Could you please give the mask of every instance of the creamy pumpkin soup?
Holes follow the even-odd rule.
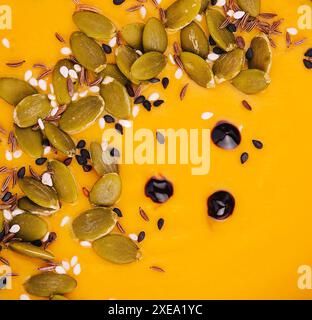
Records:
[[[312,78],[311,3],[307,0],[282,1],[240,0],[118,0],[59,1],[7,0],[0,8],[0,173],[1,177],[0,206],[0,300],[129,299],[311,299],[311,230],[312,218],[309,204],[311,171],[310,130],[310,82]]]

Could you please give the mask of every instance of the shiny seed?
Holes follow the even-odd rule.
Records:
[[[100,89],[100,93],[103,98],[105,102],[105,110],[112,115],[117,118],[121,119],[125,119],[129,118],[131,111],[131,101],[126,88],[118,81],[115,79],[110,77],[106,77],[103,82]]]
[[[24,241],[28,241],[29,242],[37,240],[43,238],[48,231],[48,227],[46,222],[41,218],[35,215],[27,213],[26,213],[15,216],[11,222],[11,226],[16,225],[14,224],[19,225],[20,229],[16,235],[16,237],[20,238]]]
[[[106,56],[101,47],[97,42],[90,38],[82,32],[74,32],[71,36],[70,41],[72,50],[75,57],[79,62],[83,66],[88,70],[98,73],[102,71],[105,67],[106,60]]]
[[[25,211],[33,214],[45,216],[49,216],[56,212],[57,210],[58,209],[54,209],[46,208],[42,207],[36,204],[28,198],[27,197],[23,197],[18,200],[18,208]]]
[[[20,128],[17,126],[15,126],[15,136],[17,140],[19,147],[26,153],[30,156],[34,158],[38,158],[42,156],[43,152],[43,148],[42,141],[43,139],[42,134],[40,130],[35,131],[30,128]]]
[[[116,53],[116,61],[117,65],[120,70],[126,77],[128,79],[135,83],[139,83],[140,82],[136,80],[131,78],[131,72],[130,74],[131,67],[136,60],[140,57],[136,52],[135,50],[127,46],[121,46],[117,48]]]
[[[271,46],[269,41],[266,35],[262,34],[262,35],[257,36],[252,39],[250,47],[251,47],[253,54],[251,58],[248,62],[248,67],[251,69],[256,69],[261,70],[267,73],[269,73],[271,68],[272,60],[272,55]]]
[[[267,88],[271,81],[269,76],[263,71],[255,69],[250,69],[242,71],[241,71],[239,75],[235,78],[233,79],[232,83],[237,89],[246,94],[255,94]]]
[[[107,173],[97,181],[93,187],[90,193],[90,201],[93,205],[106,206],[110,206],[117,202],[121,194],[122,185],[121,184],[121,179],[119,175],[115,173]]]
[[[73,222],[73,231],[76,237],[80,240],[92,241],[97,239],[110,233],[115,226],[117,221],[117,217],[115,213],[111,209],[107,208],[96,208],[87,211],[78,216]]]
[[[204,32],[198,24],[194,22],[192,22],[187,26],[182,29],[180,34],[181,44],[183,51],[185,51],[193,53],[198,55],[205,59],[207,58],[209,51],[208,41],[206,36]]]
[[[117,65],[113,64],[107,64],[105,68],[101,73],[102,78],[104,79],[108,76],[115,79],[125,86],[127,85],[129,81],[128,80],[119,69]]]
[[[234,49],[236,45],[236,43],[234,34],[227,29],[226,28],[220,29],[221,24],[223,23],[225,19],[223,15],[218,11],[213,9],[208,9],[206,13],[207,24],[210,34],[217,44],[221,48],[226,51],[230,51]]]
[[[13,113],[14,121],[19,127],[24,128],[32,126],[38,123],[38,119],[42,119],[46,118],[49,114],[52,108],[49,100],[47,96],[43,94],[36,94],[27,97],[22,100],[15,108]]]
[[[53,185],[58,195],[60,200],[69,203],[73,203],[77,201],[78,195],[76,182],[74,177],[72,173],[68,167],[60,161],[56,160],[51,160],[48,164],[48,170],[52,172],[52,177]]]
[[[64,132],[52,123],[45,123],[45,133],[48,139],[53,146],[58,150],[66,155],[70,157],[74,156],[76,151],[75,148],[75,144],[69,135]]]
[[[26,291],[30,294],[41,297],[49,297],[56,294],[60,295],[72,292],[76,288],[77,284],[75,279],[67,275],[62,275],[51,272],[45,272],[40,274],[35,275],[28,279],[24,285]]]
[[[131,67],[131,75],[134,79],[141,80],[148,80],[152,78],[157,77],[161,71],[165,68],[167,62],[166,58],[162,53],[156,52],[150,52],[143,55],[135,61]]]
[[[57,210],[59,207],[58,197],[56,193],[53,189],[48,186],[42,184],[41,182],[30,177],[24,177],[23,179],[19,179],[18,182],[19,186],[24,194],[32,201],[38,205],[43,207]]]
[[[0,97],[8,103],[12,105],[16,105],[21,101],[28,96],[33,95],[37,93],[37,90],[34,88],[28,83],[22,80],[17,79],[13,78],[0,78]]]
[[[201,8],[201,0],[177,0],[167,8],[166,13],[166,28],[173,30],[177,30],[181,29],[186,26],[194,20],[199,12]]]
[[[203,59],[197,55],[192,53],[186,52],[182,52],[180,57],[183,64],[183,66],[186,72],[191,79],[199,85],[203,87],[208,88],[214,87],[215,83],[214,82],[213,74],[208,63]]]
[[[215,78],[215,82],[220,83],[226,81],[231,80],[237,76],[240,72],[241,71],[244,64],[245,58],[245,54],[243,50],[241,49],[234,49],[234,50],[223,55],[214,63],[213,67],[213,71]]]
[[[64,77],[61,73],[61,68],[66,67],[68,70],[72,70],[74,67],[74,65],[70,60],[64,59],[62,60],[61,60],[55,65],[52,76],[52,80],[54,91],[56,98],[57,101],[59,105],[66,105],[70,103],[71,101],[71,97],[68,89],[68,85],[67,83],[68,79]]]
[[[110,156],[110,154],[109,150],[103,151],[101,144],[97,142],[91,142],[90,147],[91,157],[93,165],[94,168],[98,175],[102,176],[106,174],[107,173],[118,173],[118,166],[115,161],[115,159]]]
[[[125,236],[117,234],[110,234],[93,242],[93,248],[98,256],[104,259],[116,264],[125,264],[134,262],[138,260],[141,256],[139,249],[135,243],[129,238]]]
[[[144,29],[143,36],[143,44],[144,52],[156,51],[157,52],[163,53],[166,51],[168,44],[168,37],[165,28],[159,19],[152,17],[147,22]]]
[[[78,11],[73,14],[73,20],[77,27],[88,36],[97,40],[110,39],[115,36],[116,32],[116,28],[112,22],[106,17],[98,13],[93,12],[89,11]]]
[[[97,96],[88,96],[83,98],[76,102],[71,102],[64,113],[63,113],[59,123],[60,129],[69,134],[75,134],[80,132],[91,126],[102,114],[104,110],[104,101],[101,97]]]
[[[260,0],[237,0],[237,3],[241,9],[249,14],[250,14],[250,16],[254,17],[258,16],[260,12],[260,8],[261,4]]]
[[[142,42],[143,36],[144,24],[142,23],[130,23],[132,24],[128,24],[122,28],[121,35],[122,33],[122,37],[128,46],[137,50],[142,50]]]
[[[54,255],[48,251],[45,250],[29,243],[19,242],[10,242],[9,244],[9,248],[13,251],[31,258],[35,258],[45,260],[52,260],[54,259]]]

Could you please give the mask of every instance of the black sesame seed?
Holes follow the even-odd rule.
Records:
[[[86,141],[85,140],[81,140],[77,143],[76,147],[77,149],[81,149],[85,147],[86,145]]]
[[[304,56],[308,57],[312,57],[312,48],[310,48],[305,52]]]
[[[112,157],[120,157],[120,153],[118,149],[114,148],[113,147],[110,151],[111,158]]]
[[[217,4],[217,0],[211,0],[211,5],[213,6]]]
[[[136,104],[140,104],[144,102],[145,101],[145,97],[142,95],[138,97],[134,100],[135,105]]]
[[[43,244],[41,240],[35,240],[31,242],[31,244],[37,247],[41,247],[42,245]]]
[[[156,138],[159,144],[164,144],[165,142],[165,138],[163,134],[159,132],[156,132]]]
[[[79,165],[86,165],[87,163],[87,159],[83,157],[80,155],[76,155],[75,157]]]
[[[151,109],[151,105],[150,101],[146,100],[143,102],[143,107],[148,111],[152,110]]]
[[[154,84],[155,83],[161,82],[160,81],[160,79],[158,78],[151,78],[149,81],[149,82]]]
[[[235,25],[231,23],[229,24],[228,24],[226,28],[229,29],[227,30],[233,33],[237,31],[237,29]]]
[[[154,107],[158,107],[162,105],[164,102],[164,100],[158,100],[154,101],[153,105]]]
[[[312,62],[308,60],[304,59],[303,61],[304,65],[307,69],[312,69]]]
[[[105,115],[104,118],[105,122],[108,123],[114,123],[115,121],[115,119],[110,115]]]
[[[257,140],[252,140],[252,142],[255,147],[255,148],[260,149],[264,148],[263,147],[263,143],[261,141]]]
[[[84,167],[83,168],[84,172],[90,172],[92,170],[92,166],[87,164],[82,166]]]
[[[122,135],[123,135],[123,128],[121,124],[120,123],[116,123],[115,126],[115,128],[117,131],[118,132]]]
[[[89,151],[86,149],[81,149],[80,153],[83,158],[86,159],[91,159],[91,157]]]
[[[44,138],[42,142],[42,145],[45,146],[50,146],[50,143],[48,139]]]
[[[163,203],[169,200],[170,197],[172,197],[174,191],[173,188],[173,184],[169,181],[163,178],[159,179],[155,178],[152,178],[146,183],[145,188],[145,195],[150,198],[153,202],[158,203]]]
[[[102,44],[102,47],[105,53],[108,54],[112,53],[112,49],[109,45],[105,44]]]
[[[248,160],[249,156],[247,152],[245,152],[241,154],[241,158],[240,159],[242,164],[243,164]]]
[[[119,217],[123,217],[122,211],[118,208],[114,208],[113,210],[117,215]]]
[[[227,218],[231,215],[232,215],[235,205],[235,200],[233,196],[228,192],[224,191],[218,191],[213,194],[209,197],[207,202],[208,208],[208,215],[213,218],[219,220],[223,220]]]
[[[218,47],[214,47],[213,50],[214,53],[220,55],[220,54],[224,54],[225,52],[222,48]]]
[[[165,77],[162,79],[162,84],[164,89],[166,89],[168,87],[169,83],[169,78]]]
[[[241,141],[241,137],[240,132],[235,126],[227,122],[223,122],[218,124],[213,128],[213,129],[211,133],[211,137],[214,144],[223,149],[229,150],[235,148],[239,145]]]
[[[43,157],[41,158],[36,159],[35,163],[39,166],[43,165],[47,160],[47,158]]]
[[[126,87],[128,94],[130,97],[134,97],[135,95],[135,93],[133,87],[132,88],[131,84],[127,84]]]
[[[69,157],[67,158],[62,162],[67,166],[69,166],[71,164],[72,160],[73,159]]]
[[[215,40],[213,39],[211,35],[209,37],[209,43],[211,46],[215,46],[216,44]]]
[[[120,5],[126,0],[113,0],[113,3],[116,5]]]
[[[157,226],[160,231],[163,227],[164,225],[164,219],[162,218],[160,218],[157,223]]]
[[[25,167],[21,167],[18,171],[17,173],[17,177],[20,179],[23,179],[25,175],[26,171]]]
[[[141,231],[138,236],[138,242],[142,242],[144,240],[145,236],[145,232],[143,231]]]
[[[245,55],[247,60],[251,60],[253,57],[253,50],[254,49],[250,48],[246,51],[246,55]]]
[[[4,196],[2,197],[2,201],[5,202],[9,201],[12,196],[12,193],[10,192],[6,192]]]

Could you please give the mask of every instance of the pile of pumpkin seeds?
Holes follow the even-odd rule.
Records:
[[[149,83],[165,69],[167,62],[168,32],[180,32],[181,51],[176,53],[175,59],[193,81],[202,87],[210,88],[225,81],[230,81],[237,89],[246,94],[255,94],[265,89],[270,83],[269,74],[272,56],[269,39],[266,34],[262,33],[254,37],[250,46],[252,53],[246,65],[244,48],[238,44],[235,34],[226,27],[222,27],[227,19],[222,11],[215,7],[207,0],[177,0],[165,10],[160,9],[161,19],[154,17],[149,18],[146,23],[136,23],[128,24],[119,31],[111,20],[87,5],[77,6],[77,10],[73,15],[73,20],[79,30],[73,33],[70,38],[72,57],[57,62],[52,73],[52,82],[59,111],[52,115],[53,108],[47,95],[40,93],[27,82],[13,78],[0,78],[0,97],[13,106],[15,134],[19,147],[31,157],[38,158],[43,156],[43,140],[47,139],[53,148],[68,158],[76,156],[76,146],[73,135],[82,132],[106,113],[118,119],[128,119],[131,114],[132,102],[127,85],[135,88]],[[117,222],[117,214],[111,209],[121,195],[122,184],[117,165],[109,150],[104,150],[99,142],[91,141],[90,148],[92,165],[99,178],[88,195],[92,208],[80,214],[72,223],[73,234],[81,241],[91,241],[96,254],[104,259],[113,263],[122,264],[130,263],[139,259],[141,254],[136,244],[130,238],[112,232]],[[54,254],[44,248],[34,245],[33,241],[43,238],[48,231],[48,223],[41,217],[48,217],[60,210],[62,202],[74,204],[78,197],[77,184],[69,167],[60,160],[52,159],[47,162],[47,169],[51,176],[52,181],[51,185],[44,184],[33,176],[20,176],[18,182],[23,195],[18,201],[18,208],[24,212],[10,221],[10,225],[18,225],[19,229],[12,240],[1,245],[26,256],[50,261],[54,261]],[[25,284],[26,292],[37,296],[48,297],[54,300],[66,299],[63,295],[72,291],[76,286],[76,281],[68,275],[62,275],[51,272],[44,272],[31,277]],[[231,5],[238,7],[251,17],[257,17],[260,13],[260,0],[230,0]],[[195,20],[199,14],[205,14],[209,35],[221,53],[220,57],[213,63],[207,59],[211,50],[207,34]],[[107,63],[106,54],[101,45],[114,37],[118,37],[118,46],[115,52],[116,64]],[[99,91],[74,102],[73,95],[78,88],[97,84],[101,87]],[[8,223],[0,212],[0,233],[8,235]],[[70,77],[66,74],[70,70],[74,70],[78,64],[80,71],[80,77]]]

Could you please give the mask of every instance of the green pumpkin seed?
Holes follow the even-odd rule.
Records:
[[[98,13],[93,12],[89,11],[78,11],[73,14],[73,20],[77,27],[88,36],[97,40],[110,39],[114,37],[116,33],[116,28],[112,22],[106,17]]]
[[[12,105],[16,105],[21,101],[28,96],[33,95],[37,93],[37,90],[34,88],[28,83],[22,80],[17,79],[13,78],[7,78],[3,77],[5,78],[0,78],[0,97],[8,103]]]
[[[51,272],[45,272],[40,274],[35,275],[28,279],[24,285],[26,291],[30,294],[35,296],[44,297],[49,297],[53,295],[61,295],[66,294],[72,292],[76,288],[77,284],[76,280],[68,275],[58,274]]]
[[[165,68],[167,61],[166,57],[161,53],[157,52],[148,52],[136,60],[131,67],[131,74],[132,78],[134,78],[138,80],[148,80],[158,76],[161,71]]]
[[[208,8],[209,0],[201,0],[201,7],[199,13],[203,13]]]
[[[77,187],[75,179],[72,173],[68,167],[60,161],[56,160],[51,160],[48,164],[48,170],[52,172],[53,185],[58,195],[60,200],[69,203],[73,203],[77,201],[78,195]]]
[[[88,70],[98,73],[102,71],[105,67],[106,57],[104,52],[99,44],[91,38],[81,32],[74,32],[71,36],[70,40],[72,51],[75,57],[79,62],[83,66]]]
[[[43,139],[41,131],[37,130],[37,131],[32,130],[32,128],[20,128],[17,126],[15,126],[15,136],[17,140],[19,146],[25,153],[34,158],[39,158],[42,156],[43,152],[43,148],[42,141]]]
[[[104,109],[104,102],[102,98],[98,96],[88,96],[83,98],[76,102],[71,102],[64,113],[63,113],[61,118],[59,124],[60,129],[69,134],[75,134],[80,132],[86,129],[92,125],[99,117],[103,113]]]
[[[0,231],[1,233],[3,229],[4,219],[3,213],[1,210],[0,213]]]
[[[23,197],[18,200],[18,208],[25,211],[33,214],[45,216],[49,216],[56,212],[59,209],[55,209],[45,208],[40,206],[36,204],[28,198],[27,197]]]
[[[37,94],[26,97],[22,100],[15,108],[13,113],[14,121],[19,127],[23,128],[30,127],[37,124],[39,118],[43,119],[47,117],[52,109],[52,107],[48,98],[45,94]]]
[[[144,52],[156,51],[157,52],[163,53],[166,51],[168,44],[168,37],[164,26],[158,18],[152,17],[147,22],[144,29],[143,36],[143,44]]]
[[[118,173],[118,166],[115,161],[113,157],[110,156],[110,154],[109,150],[103,151],[102,148],[101,144],[97,142],[91,142],[90,147],[91,158],[92,160],[93,166],[98,175],[102,176],[106,174],[107,173]]]
[[[259,0],[237,0],[237,3],[242,10],[246,12],[253,17],[255,17],[259,15],[260,11],[261,1]]]
[[[30,213],[26,213],[15,216],[11,222],[11,226],[17,224],[15,225],[19,225],[20,229],[16,236],[24,241],[26,241],[30,242],[36,240],[41,239],[45,236],[48,231],[48,227],[46,222],[41,218],[35,215],[29,214]]]
[[[104,79],[108,76],[113,78],[120,82],[124,86],[128,84],[129,81],[123,74],[119,69],[117,65],[113,64],[107,64],[105,68],[101,73],[101,75],[103,78]]]
[[[90,193],[90,201],[93,205],[97,206],[110,206],[117,202],[121,194],[121,190],[122,188],[121,183],[121,179],[119,175],[115,173],[108,173],[99,179],[95,184],[92,189]]]
[[[270,43],[266,35],[262,34],[258,36],[257,36],[252,39],[250,47],[251,47],[253,51],[253,55],[251,60],[248,61],[248,65],[250,69],[256,69],[261,70],[267,73],[269,73],[271,68],[272,62],[272,52]]]
[[[52,188],[41,183],[41,182],[30,177],[24,177],[23,179],[19,179],[18,182],[19,186],[24,194],[32,201],[38,205],[47,208],[58,210],[60,206],[59,205],[58,197],[56,193]]]
[[[116,234],[110,234],[97,240],[93,242],[93,248],[98,256],[113,263],[118,264],[126,264],[134,262],[138,260],[141,256],[139,249],[135,243],[129,238],[122,235]]]
[[[140,56],[139,55],[135,50],[127,46],[119,46],[115,52],[116,54],[116,61],[117,65],[120,70],[126,77],[128,79],[135,83],[138,83],[139,81],[132,79],[130,71],[133,64]]]
[[[80,240],[92,241],[97,239],[110,233],[115,226],[117,221],[117,217],[115,213],[111,209],[107,208],[96,208],[87,211],[78,216],[73,222],[72,227],[73,227],[73,231],[76,237]]]
[[[246,94],[255,94],[267,88],[271,81],[269,75],[267,74],[263,71],[255,69],[249,69],[247,70],[241,71],[239,75],[235,78],[233,79],[232,83],[237,89]]]
[[[186,52],[182,52],[180,56],[184,68],[189,77],[195,82],[199,85],[206,88],[210,88],[215,86],[213,75],[213,74],[208,63],[203,59],[197,55],[192,53]]]
[[[166,13],[166,28],[174,31],[181,29],[186,26],[193,21],[199,12],[201,8],[201,0],[177,0],[167,8]]]
[[[64,132],[52,123],[45,123],[45,133],[47,138],[52,145],[54,147],[61,152],[70,157],[72,157],[76,154],[75,144],[69,135]]]
[[[221,24],[224,22],[225,18],[219,11],[212,9],[208,9],[206,12],[206,16],[208,29],[210,33],[210,34],[217,44],[220,47],[226,51],[230,51],[234,49],[236,46],[235,35],[226,28],[220,29]]]
[[[241,49],[234,49],[234,50],[221,56],[214,64],[213,67],[213,72],[215,76],[215,81],[218,83],[231,80],[237,76],[240,72],[241,71],[244,64],[245,58],[245,54],[243,50]]]
[[[50,298],[50,300],[70,300],[68,299],[62,295],[52,295]]]
[[[142,44],[144,25],[143,23],[132,23],[123,27],[121,32],[122,36],[122,37],[128,46],[137,50],[142,50]]]
[[[70,70],[74,68],[74,63],[67,59],[62,59],[64,60],[61,60],[55,65],[52,76],[52,81],[56,99],[59,105],[66,105],[70,103],[71,101],[71,97],[69,93],[68,88],[67,79],[60,73],[60,69],[64,66]]]
[[[184,52],[185,51],[190,52],[198,55],[205,59],[207,58],[209,51],[208,41],[206,36],[204,32],[198,24],[194,22],[192,22],[187,26],[182,29],[180,34],[181,42],[181,46]]]
[[[105,111],[120,119],[125,119],[129,118],[131,110],[131,100],[125,87],[115,79],[108,76],[103,81],[101,86],[100,93],[103,98],[105,102]]]
[[[54,259],[54,255],[50,252],[36,246],[29,243],[21,242],[10,242],[9,244],[9,248],[13,251],[23,255],[31,258],[35,258],[45,260],[52,260]]]

